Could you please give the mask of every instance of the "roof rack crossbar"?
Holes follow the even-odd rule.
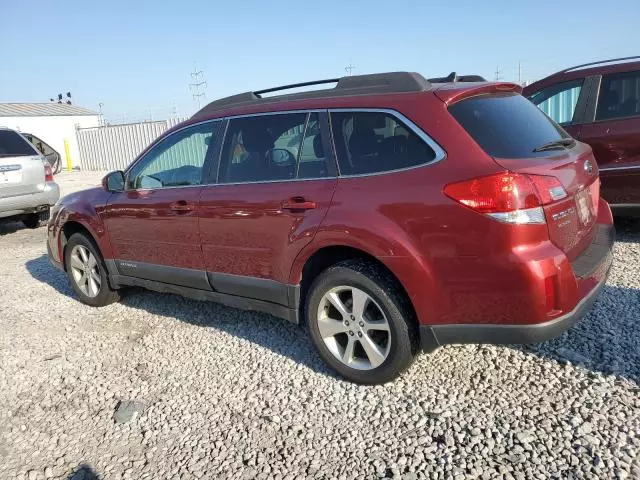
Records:
[[[571,67],[565,69],[555,73],[554,75],[564,73],[586,67],[591,66],[608,63],[619,62],[629,60],[640,59],[640,56],[631,56],[627,57],[623,57],[607,60],[603,60],[592,62],[587,63]]]
[[[311,81],[304,82],[292,84],[255,91],[253,93],[258,96],[267,93],[283,90],[291,89],[301,87],[317,85],[332,83],[338,83],[340,79],[336,78],[337,79],[330,79]]]

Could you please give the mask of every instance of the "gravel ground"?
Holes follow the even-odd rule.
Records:
[[[42,479],[251,478],[485,478],[640,478],[640,223],[625,223],[615,249],[616,262],[603,295],[589,315],[561,338],[535,347],[450,346],[420,357],[409,371],[393,384],[375,387],[358,386],[340,380],[324,367],[301,328],[259,313],[249,313],[169,295],[132,290],[121,303],[95,310],[76,301],[64,275],[50,266],[45,254],[44,229],[26,230],[15,224],[0,226],[0,479]],[[88,176],[67,174],[59,178],[65,190],[96,182]]]

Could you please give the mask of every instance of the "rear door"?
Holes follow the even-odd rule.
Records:
[[[44,165],[42,157],[29,142],[16,132],[6,129],[0,129],[0,198],[4,198],[41,192],[45,179]]]
[[[200,200],[200,233],[205,265],[214,290],[224,293],[254,298],[284,305],[289,303],[287,284],[293,261],[302,248],[310,242],[327,212],[336,186],[335,165],[328,142],[326,112],[294,112],[283,114],[268,114],[230,119],[220,157],[217,184],[203,187]]]
[[[572,260],[580,254],[592,240],[599,196],[598,169],[590,147],[571,139],[569,135],[530,102],[519,94],[495,94],[472,97],[450,106],[450,112],[483,149],[500,165],[511,172],[542,176],[541,182],[548,180],[551,188],[542,194],[552,197],[552,202],[544,207],[550,238]],[[556,181],[560,183],[561,189],[553,187]]]
[[[640,204],[640,71],[603,75],[600,86],[594,121],[583,126],[581,133],[581,140],[591,145],[600,168],[603,196],[610,204]]]

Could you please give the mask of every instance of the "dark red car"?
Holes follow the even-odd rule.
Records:
[[[308,325],[310,336],[321,357],[345,377],[362,384],[390,381],[410,364],[417,352],[452,343],[531,343],[557,336],[580,318],[593,304],[611,268],[613,235],[611,210],[599,194],[598,168],[589,146],[574,140],[523,96],[515,84],[457,81],[455,75],[430,82],[418,74],[403,72],[335,78],[335,88],[270,97],[263,95],[279,89],[245,93],[210,103],[187,122],[160,137],[125,170],[105,176],[103,187],[68,195],[53,212],[48,228],[48,250],[53,263],[66,271],[80,300],[96,307],[117,300],[120,287],[139,286],[266,312]]]
[[[640,57],[628,57],[618,59],[589,63],[566,69],[525,87],[524,94],[575,138],[590,145],[598,162],[602,184],[601,193],[610,205],[615,215],[640,217]]]

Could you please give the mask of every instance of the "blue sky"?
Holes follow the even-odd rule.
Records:
[[[524,80],[533,80],[571,65],[599,59],[640,54],[637,26],[640,10],[640,0],[580,0],[485,1],[462,0],[440,2],[416,1],[323,1],[319,2],[257,1],[102,1],[0,0],[0,102],[44,102],[59,92],[71,91],[76,104],[97,110],[101,101],[105,115],[112,120],[166,117],[175,108],[180,115],[190,114],[197,108],[188,87],[195,64],[206,75],[208,100],[244,91],[300,81],[341,76],[347,64],[355,65],[354,74],[399,70],[417,71],[427,76],[445,75],[452,71],[479,74],[492,79],[498,66],[504,80],[516,80],[519,60]]]

